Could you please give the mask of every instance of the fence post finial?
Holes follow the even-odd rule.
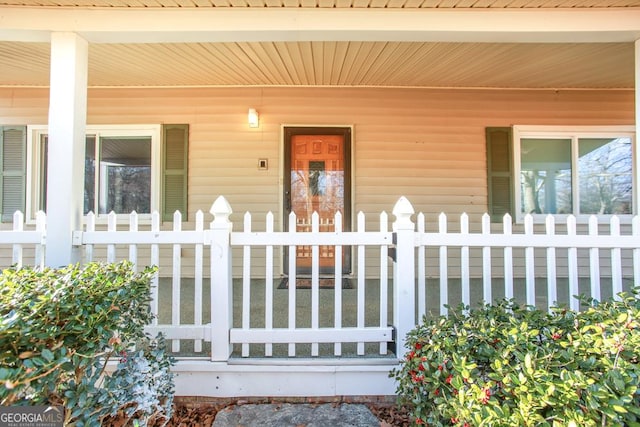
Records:
[[[233,211],[230,205],[224,196],[221,195],[215,200],[210,209],[210,212],[214,217],[212,224],[227,224],[230,222],[229,217]]]
[[[401,229],[409,229],[413,230],[414,225],[411,220],[411,216],[415,213],[414,209],[412,205],[406,197],[402,196],[396,203],[394,206],[392,213],[396,218],[394,225],[394,230]]]

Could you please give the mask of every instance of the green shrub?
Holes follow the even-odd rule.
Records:
[[[160,336],[155,339],[144,343],[135,350],[121,352],[117,369],[106,379],[101,391],[103,392],[98,402],[103,405],[112,402],[121,402],[118,414],[120,422],[124,420],[137,420],[140,425],[163,425],[171,418],[174,389],[172,375],[170,371],[173,360],[166,352],[164,337]]]
[[[110,387],[119,387],[118,378],[122,375],[116,370],[112,379],[105,376],[105,368],[110,357],[142,349],[138,358],[154,353],[167,361],[150,365],[145,373],[139,372],[137,379],[148,383],[161,375],[170,384],[162,390],[172,394],[172,379],[168,372],[171,361],[158,349],[149,350],[150,341],[142,329],[153,319],[150,309],[150,284],[156,268],[147,268],[138,274],[133,271],[131,263],[123,262],[116,264],[91,263],[83,267],[71,266],[59,269],[6,269],[0,276],[0,385],[0,405],[31,405],[54,404],[64,405],[66,409],[66,424],[81,426],[95,426],[106,416],[114,413],[124,406],[140,406],[133,394],[111,392]]]
[[[462,306],[450,311],[449,317],[427,318],[407,336],[407,344],[411,349],[391,375],[397,381],[397,392],[402,403],[410,405],[416,425],[451,426],[640,426],[640,302],[637,289],[630,294],[620,294],[620,300],[600,303],[582,298],[584,310],[577,313],[562,307],[554,308],[551,314],[528,307],[520,307],[512,301],[503,301],[474,310]]]

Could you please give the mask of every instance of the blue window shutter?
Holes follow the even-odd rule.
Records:
[[[181,212],[183,221],[187,221],[187,195],[188,189],[187,185],[188,171],[188,150],[189,128],[188,124],[172,124],[168,125],[163,125],[162,134],[163,138],[162,145],[162,217],[164,221],[172,221],[175,210]]]
[[[11,222],[13,219],[13,214],[19,210],[24,213],[25,209],[26,189],[26,126],[0,126],[0,209],[2,222]]]
[[[512,153],[512,132],[510,127],[491,127],[486,129],[486,149],[487,159],[488,211],[492,222],[502,222],[504,215],[508,213],[514,218],[513,176]]]

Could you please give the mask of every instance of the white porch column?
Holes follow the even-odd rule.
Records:
[[[46,265],[56,267],[80,261],[80,247],[72,247],[72,231],[81,229],[83,206],[84,163],[87,95],[88,42],[74,33],[61,32],[51,34],[51,55],[50,96],[48,128],[48,161],[47,184],[47,230]]]

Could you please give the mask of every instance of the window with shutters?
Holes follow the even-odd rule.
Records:
[[[635,187],[638,181],[637,152],[635,146],[634,129],[627,127],[545,127],[513,126],[513,175],[515,211],[519,221],[527,214],[532,214],[537,219],[542,220],[549,214],[564,216],[571,214],[585,220],[592,215],[616,215],[627,218],[637,213],[637,198]]]
[[[186,221],[186,182],[188,125],[147,125],[91,126],[86,127],[85,152],[84,213],[95,212],[99,218],[113,211],[120,216],[127,216],[134,210],[143,218],[155,211],[161,211],[164,219],[172,220],[174,210],[180,210]],[[46,190],[48,134],[46,126],[30,126],[28,132],[32,173],[28,174],[28,194],[27,199],[28,213],[32,217],[37,210],[45,210],[47,194]]]

